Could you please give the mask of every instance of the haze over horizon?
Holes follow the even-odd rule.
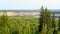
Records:
[[[59,6],[60,1],[58,0],[0,0],[0,10],[33,10],[40,9],[43,4],[44,8],[47,7],[49,9],[60,9],[60,4]]]

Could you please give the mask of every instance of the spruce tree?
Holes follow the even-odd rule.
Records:
[[[45,19],[47,27],[47,34],[51,34],[51,31],[50,30],[52,25],[51,22],[51,13],[46,7],[45,10]]]
[[[60,32],[60,17],[59,15],[58,25],[58,29]]]
[[[55,20],[55,16],[53,12],[52,16],[53,14],[52,21],[52,26],[54,30],[53,29],[53,34],[57,34],[56,25]]]
[[[3,34],[10,34],[8,27],[6,23],[7,23],[7,17],[6,19],[4,12],[2,16],[1,15],[1,19],[0,24],[1,22],[0,27],[1,25],[0,30],[1,28],[0,33]]]
[[[52,28],[55,28],[55,16],[53,12],[52,17]]]
[[[42,30],[43,25],[42,27],[43,24],[43,15],[44,11],[43,6],[42,6],[40,14],[40,16],[39,21],[40,19],[39,24],[39,32],[43,31]]]
[[[43,7],[44,6],[42,6],[40,14],[40,20],[39,24],[40,22],[39,28],[39,32],[40,30],[41,34],[46,34],[46,30],[45,32],[46,28],[46,20],[45,15],[46,17],[45,10]]]

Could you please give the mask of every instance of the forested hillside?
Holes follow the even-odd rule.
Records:
[[[19,16],[15,17],[10,17],[6,15],[2,14],[4,15],[0,16],[0,34],[37,34],[38,32],[38,28],[39,22],[38,18],[23,18]]]
[[[60,16],[58,20],[55,19],[55,15],[56,14],[52,13],[52,18],[51,15],[50,9],[49,11],[46,7],[45,10],[42,6],[41,10],[40,14],[41,12],[41,14],[39,18],[33,17],[28,17],[14,16],[7,16],[7,13],[6,12],[2,13],[4,14],[0,16],[0,34],[60,34]]]

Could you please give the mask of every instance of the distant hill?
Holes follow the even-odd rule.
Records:
[[[60,12],[60,9],[49,9],[52,11],[56,12]]]
[[[0,12],[7,12],[9,14],[7,15],[14,16],[20,16],[20,14],[23,16],[35,16],[35,17],[40,15],[40,10],[0,10]],[[54,17],[59,18],[60,14],[60,9],[53,9],[55,10],[50,9],[51,13],[55,13],[56,16]],[[24,13],[19,13],[22,12]]]
[[[40,10],[0,10],[1,13],[1,11],[4,12],[6,11],[7,12],[40,12]]]
[[[51,12],[56,14],[60,14],[60,9],[53,9],[55,10],[50,10]]]
[[[0,10],[0,12],[40,12],[40,10]],[[50,11],[56,13],[60,13],[60,9],[50,9]]]

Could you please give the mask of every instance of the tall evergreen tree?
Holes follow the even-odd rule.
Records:
[[[53,12],[52,17],[52,28],[55,28],[55,16]]]
[[[39,26],[39,30],[41,33],[42,29],[43,25],[42,27],[43,23],[43,15],[44,11],[43,6],[42,6],[40,14],[40,16],[39,21],[40,19],[39,24],[40,22]]]
[[[1,22],[0,20],[1,25],[0,23],[1,29],[0,27],[1,31],[0,29],[1,34],[10,34],[8,27],[6,23],[7,23],[7,18],[6,18],[4,13],[1,17]]]
[[[58,29],[60,32],[60,17],[59,15],[58,25]]]
[[[46,15],[47,17],[45,10],[44,8],[43,10],[43,6],[42,6],[40,14],[40,21],[39,30],[41,33],[42,34],[46,34],[46,28],[47,30],[46,25]]]
[[[5,23],[7,27],[10,27],[9,24],[10,23],[9,18],[7,14],[7,12],[4,12],[2,16],[2,19],[4,23]]]
[[[45,14],[45,19],[47,27],[47,34],[51,34],[51,31],[50,30],[52,25],[51,22],[51,12],[46,8],[45,7],[45,12],[46,16]]]
[[[53,12],[52,16],[53,14],[52,21],[52,27],[54,28],[53,33],[53,34],[57,34],[56,25],[55,20],[55,16]]]
[[[43,19],[42,17],[43,21],[42,19],[43,24],[42,27],[43,25],[41,34],[46,34],[47,28],[46,29],[47,26],[46,21],[47,23],[46,18],[47,16],[46,11],[46,10],[44,8],[44,12],[42,14]]]

